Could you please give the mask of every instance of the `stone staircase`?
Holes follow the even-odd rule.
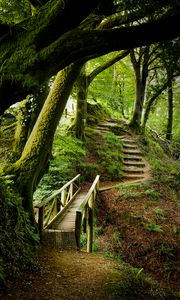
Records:
[[[147,179],[150,175],[150,168],[148,163],[145,159],[143,154],[138,147],[135,138],[134,138],[130,136],[129,137],[125,136],[120,138],[124,141],[123,148],[123,177],[124,179],[134,181]]]
[[[136,136],[131,134],[128,130],[121,130],[124,131],[121,135],[116,134],[117,137],[123,141],[123,181],[128,181],[137,182],[145,180],[149,178],[150,176],[150,167],[144,156],[144,155],[139,148],[136,141]],[[100,124],[97,127],[98,130],[105,134],[112,131],[113,133],[113,127],[118,125],[116,123],[111,121],[112,122],[108,122]]]

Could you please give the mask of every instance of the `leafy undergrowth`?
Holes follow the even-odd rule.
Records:
[[[113,132],[109,131],[109,133],[102,133],[89,127],[86,131],[86,155],[84,159],[80,164],[78,168],[78,172],[81,173],[85,181],[89,181],[92,182],[97,174],[101,174],[101,180],[103,181],[110,180],[108,181],[120,180],[122,177],[122,168],[123,160],[122,153],[123,143]]]
[[[147,184],[125,186],[100,193],[100,197],[98,203],[97,213],[98,239],[98,247],[120,257],[133,266],[141,269],[145,272],[151,275],[161,283],[170,287],[173,291],[177,293],[179,288],[178,284],[180,277],[178,262],[180,256],[179,241],[180,243],[179,234],[180,232],[178,210],[178,204],[171,191],[167,188],[154,182]]]
[[[139,138],[139,146],[144,153],[151,166],[151,180],[144,182],[135,184],[131,183],[120,184],[118,188],[111,189],[100,193],[97,208],[97,248],[110,254],[122,259],[130,264],[141,272],[151,276],[164,288],[168,286],[177,298],[180,297],[179,285],[180,279],[180,272],[178,263],[180,256],[180,243],[179,204],[179,180],[180,168],[179,161],[176,161],[166,155],[160,145],[148,137],[144,136]],[[93,150],[93,143],[89,143],[90,150],[85,162],[92,164],[99,163],[95,150]],[[101,185],[104,186],[102,181],[106,181],[105,185],[111,186],[113,178],[110,174],[101,168]],[[97,147],[104,149],[104,139],[97,137]],[[121,182],[121,176],[119,176],[119,182]],[[116,161],[116,168],[119,166]],[[121,170],[121,163],[119,167]]]
[[[143,144],[140,140],[140,147],[145,153],[151,165],[151,171],[152,175],[151,180],[139,183],[120,184],[118,188],[111,189],[100,193],[97,205],[97,226],[98,236],[97,247],[106,251],[122,259],[143,272],[150,275],[159,282],[160,285],[168,287],[173,291],[176,298],[180,297],[179,287],[180,277],[180,271],[178,262],[180,258],[180,235],[179,212],[179,176],[180,170],[179,161],[175,161],[168,157],[158,144],[148,139],[143,139]]]
[[[4,180],[0,177],[0,291],[10,284],[16,279],[22,275],[25,271],[30,270],[36,270],[39,268],[39,264],[34,260],[34,254],[36,250],[36,247],[39,243],[39,238],[33,227],[31,226],[27,213],[24,212],[22,205],[22,200],[15,192],[15,188],[12,181],[8,180]]]

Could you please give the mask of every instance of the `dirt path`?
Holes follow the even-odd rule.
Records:
[[[83,252],[72,252],[68,251],[58,252],[55,250],[41,248],[39,258],[41,265],[41,270],[35,273],[29,273],[20,281],[15,284],[12,289],[8,290],[6,295],[0,295],[0,300],[31,300],[29,299],[37,300],[41,299],[54,300],[82,300],[105,300],[122,299],[111,293],[112,286],[117,283],[120,277],[120,273],[118,270],[118,266],[110,259],[106,258],[101,254],[96,253],[90,254]]]

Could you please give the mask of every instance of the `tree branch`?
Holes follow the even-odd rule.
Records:
[[[125,57],[130,53],[130,50],[125,50],[123,51],[114,57],[113,58],[102,65],[98,67],[93,71],[92,71],[90,75],[87,76],[87,80],[89,85],[99,73],[100,73],[114,64]]]

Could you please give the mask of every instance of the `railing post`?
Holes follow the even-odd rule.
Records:
[[[94,194],[92,194],[89,200],[88,205],[88,212],[87,229],[87,252],[92,252],[93,240],[93,230],[94,208]]]
[[[78,211],[76,211],[76,215],[75,226],[75,236],[77,248],[77,249],[79,252],[81,247],[80,242],[81,230],[82,216],[82,212]]]
[[[66,198],[67,192],[65,188],[63,191],[62,189],[61,196],[61,201],[63,204],[65,208],[66,202]]]
[[[42,244],[42,239],[43,225],[44,211],[44,207],[43,206],[39,208],[38,224],[39,233],[40,237],[40,241]]]
[[[69,190],[70,196],[70,200],[72,198],[73,194],[73,183],[71,183],[70,186]]]
[[[54,206],[52,214],[54,216],[56,216],[58,212],[57,202],[58,200],[57,201],[57,196],[55,196],[54,199]]]

